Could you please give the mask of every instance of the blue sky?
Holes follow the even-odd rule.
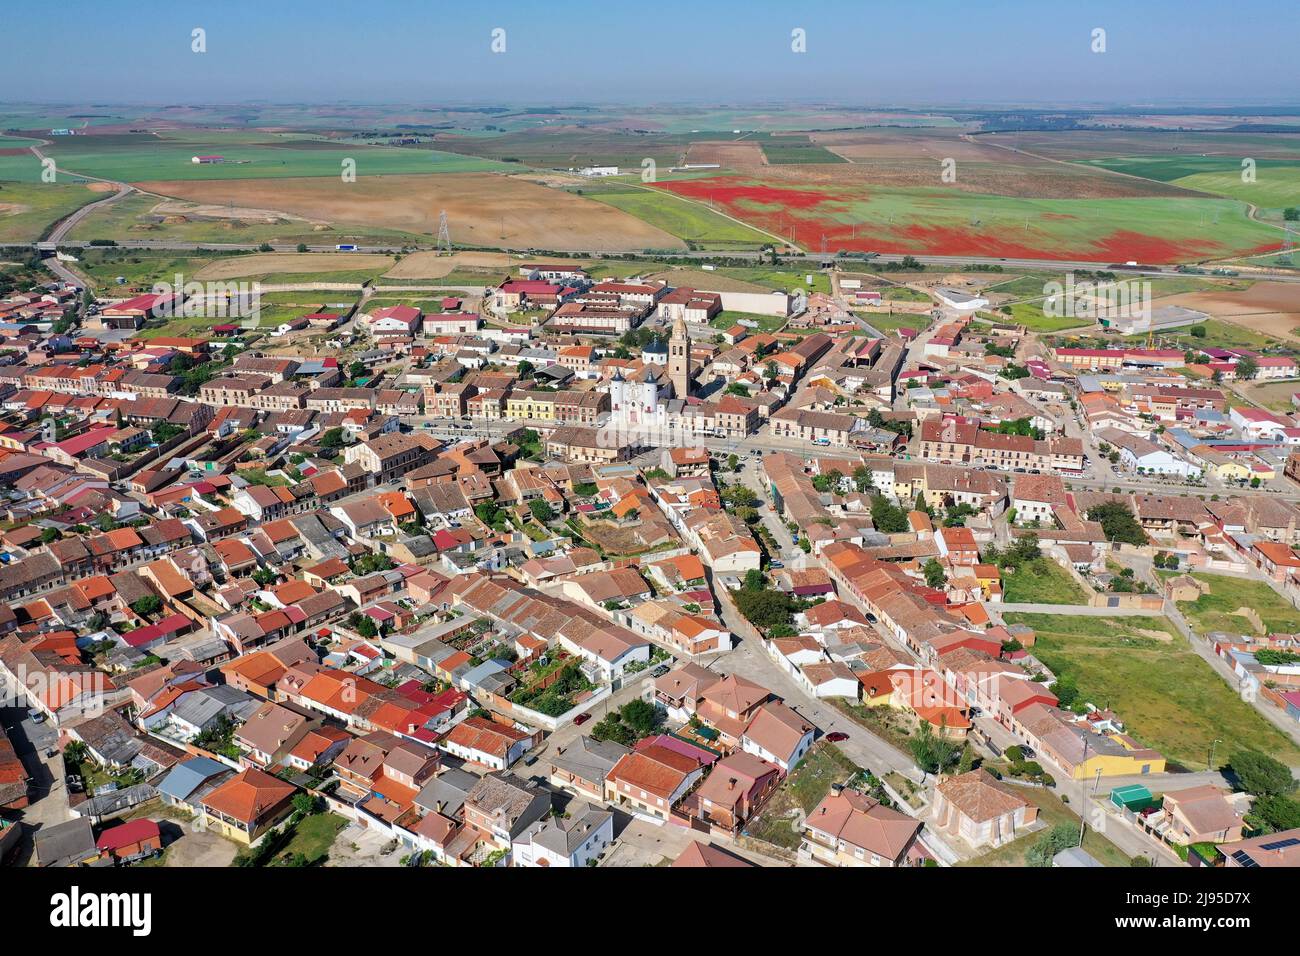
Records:
[[[451,2],[447,0],[120,0],[64,0],[54,6],[6,1],[0,19],[7,41],[0,62],[0,98],[15,101],[129,103],[231,103],[249,101],[336,103],[748,103],[804,100],[859,105],[951,105],[965,103],[1297,103],[1295,43],[1300,16],[1295,0],[1254,0],[1229,4],[1192,0],[1094,0],[1085,4],[1060,0],[870,0],[634,2]],[[207,30],[207,53],[190,50],[193,27]],[[807,53],[791,53],[791,30],[806,30]],[[1091,53],[1091,32],[1106,29],[1107,53]],[[506,30],[506,53],[490,52],[491,30]]]

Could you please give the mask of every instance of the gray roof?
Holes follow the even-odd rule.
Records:
[[[230,686],[222,685],[189,693],[183,696],[175,709],[176,717],[202,729],[222,714],[229,713],[235,720],[246,720],[259,708],[259,703],[246,693]]]
[[[476,775],[457,768],[452,768],[445,771],[426,784],[413,801],[427,812],[437,812],[448,817],[454,817],[459,813],[466,797],[481,778]]]
[[[608,772],[622,757],[630,752],[629,748],[612,741],[598,741],[588,737],[580,737],[574,743],[552,758],[550,762],[552,766],[573,774],[583,780],[595,783],[603,783]]]
[[[1056,854],[1053,858],[1053,867],[1102,867],[1101,863],[1085,851],[1078,847],[1071,847]]]
[[[567,819],[559,819],[553,818],[539,825],[540,829],[533,834],[532,842],[554,853],[568,857],[590,838],[592,831],[604,825],[606,821],[612,818],[612,812],[594,807],[584,803],[581,808],[570,808],[571,817]]]
[[[207,780],[224,772],[234,773],[227,766],[215,760],[205,757],[196,757],[175,766],[157,785],[158,793],[170,796],[180,801],[187,801],[194,792]]]
[[[36,857],[41,866],[69,866],[87,858],[97,856],[96,843],[90,818],[80,817],[75,819],[52,825],[42,826],[34,835]]]

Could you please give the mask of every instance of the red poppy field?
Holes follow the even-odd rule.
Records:
[[[1244,203],[1228,199],[1193,197],[1151,197],[1075,199],[1030,198],[975,194],[940,188],[895,188],[862,183],[793,183],[732,176],[659,182],[658,187],[674,194],[705,203],[726,214],[783,237],[808,250],[832,252],[841,250],[959,256],[1078,260],[1104,262],[1171,263],[1221,258],[1279,249],[1278,231],[1248,219]]]

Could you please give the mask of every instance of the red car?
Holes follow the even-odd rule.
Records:
[[[847,733],[835,731],[837,732],[832,732],[826,735],[825,739],[829,742],[835,743],[847,740],[849,736]]]
[[[591,713],[583,713],[574,719],[574,725],[581,725],[591,719]]]

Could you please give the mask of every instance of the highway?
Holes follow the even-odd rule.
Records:
[[[841,266],[850,270],[871,273],[875,264],[898,263],[909,257],[923,264],[957,269],[970,265],[995,265],[1014,271],[1090,271],[1109,270],[1115,262],[1047,259],[1010,259],[995,257],[935,256],[920,254],[881,254],[869,260],[846,259],[838,260]],[[170,251],[196,251],[200,250],[257,252],[261,243],[222,243],[167,240],[125,239],[116,241],[119,248]],[[755,251],[731,251],[723,255],[713,252],[684,250],[671,256],[645,254],[641,257],[647,261],[742,259],[759,263],[767,261],[768,255]],[[434,246],[394,243],[385,245],[359,245],[347,251],[357,253],[386,253],[401,248],[413,251],[434,251]],[[803,253],[779,256],[780,263],[812,266],[834,260],[835,256]],[[1271,281],[1300,282],[1300,276],[1292,272],[1262,270],[1251,274]],[[1169,276],[1178,274],[1174,266],[1124,270],[1125,275]],[[603,254],[588,250],[546,250],[544,254],[589,259],[602,259]],[[272,251],[279,253],[298,253],[297,243],[270,243]],[[308,252],[336,252],[334,244],[306,246]],[[88,247],[89,241],[74,240],[57,243],[62,248]],[[506,254],[538,255],[537,251],[505,249]],[[54,247],[47,241],[33,244],[46,251]]]

